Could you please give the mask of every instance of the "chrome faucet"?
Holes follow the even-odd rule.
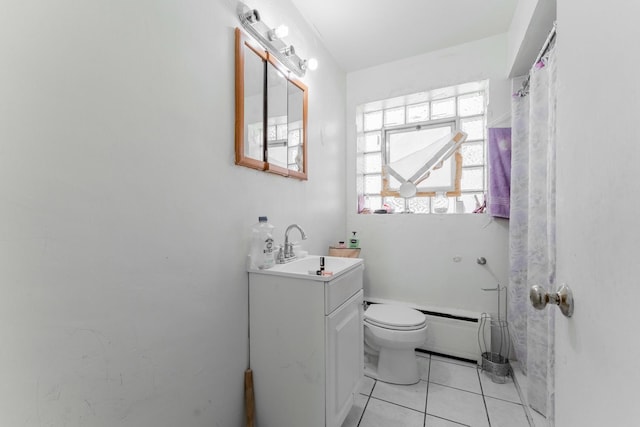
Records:
[[[293,252],[293,244],[289,242],[289,232],[294,228],[298,229],[300,233],[303,241],[307,238],[306,234],[302,228],[296,224],[292,224],[287,227],[285,232],[284,253],[282,258],[278,256],[278,262],[283,263],[292,260],[296,258],[295,254]]]

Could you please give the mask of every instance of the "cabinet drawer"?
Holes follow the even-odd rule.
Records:
[[[363,266],[359,264],[359,266],[345,274],[325,283],[325,315],[328,315],[361,289],[362,289],[363,279]]]

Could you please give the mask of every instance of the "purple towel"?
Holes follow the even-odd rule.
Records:
[[[510,206],[511,157],[511,128],[488,128],[488,135],[489,181],[489,189],[488,198],[489,202],[488,209],[489,214],[496,217],[509,218]]]

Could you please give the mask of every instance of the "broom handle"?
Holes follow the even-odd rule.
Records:
[[[255,403],[254,399],[253,378],[253,374],[250,368],[245,371],[245,400],[246,422],[246,427],[255,427]]]

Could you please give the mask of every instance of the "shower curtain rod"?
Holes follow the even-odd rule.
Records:
[[[516,92],[516,95],[523,97],[528,95],[529,91],[529,87],[531,75],[531,71],[535,66],[544,56],[548,52],[551,47],[554,40],[556,36],[556,32],[557,22],[554,21],[552,28],[549,33],[541,49],[532,65],[530,70],[525,80],[522,84],[521,88]]]

